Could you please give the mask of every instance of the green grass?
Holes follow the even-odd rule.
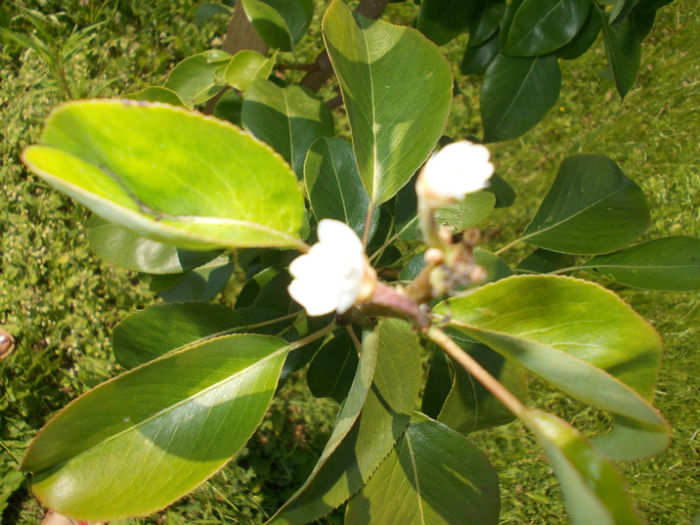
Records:
[[[103,263],[89,252],[85,234],[86,212],[27,173],[17,159],[22,148],[36,140],[47,114],[63,98],[56,82],[34,53],[9,45],[0,54],[3,76],[0,94],[2,149],[0,176],[4,198],[0,211],[2,274],[0,278],[0,324],[17,337],[15,354],[0,363],[0,495],[22,484],[9,499],[2,523],[39,523],[42,511],[14,470],[29,440],[55,410],[116,371],[109,344],[113,326],[129,312],[153,303],[156,298],[134,274]],[[700,164],[698,144],[700,85],[698,0],[678,1],[659,12],[656,26],[643,46],[642,71],[633,89],[621,103],[611,83],[599,72],[606,67],[600,43],[581,59],[563,65],[562,97],[542,123],[522,138],[491,147],[498,170],[519,192],[514,207],[494,213],[485,226],[488,247],[499,247],[520,234],[549,186],[562,159],[579,151],[609,154],[643,188],[652,209],[652,224],[646,238],[675,234],[700,235]],[[662,333],[666,346],[655,403],[673,426],[673,444],[656,458],[620,465],[641,510],[651,524],[686,524],[700,509],[697,487],[699,467],[698,399],[700,302],[697,294],[643,292],[612,286]],[[334,406],[312,401],[296,382],[286,384],[262,426],[236,460],[191,495],[153,517],[131,523],[255,523],[273,511],[303,479],[323,445]],[[47,14],[63,10],[54,33],[64,39],[71,29],[106,20],[94,42],[68,63],[66,73],[76,96],[109,96],[161,82],[171,66],[186,55],[206,49],[227,24],[221,17],[199,31],[192,22],[192,3],[182,0],[139,7],[140,3],[121,0],[119,12],[76,0],[27,2]],[[558,484],[532,437],[517,423],[471,436],[488,453],[500,473],[504,524],[566,523]],[[601,415],[533,382],[532,401],[573,421],[578,427],[605,425]],[[463,95],[456,97],[449,132],[452,136],[479,135],[477,86],[460,80]],[[390,18],[407,21],[411,7],[391,6]],[[513,259],[527,252],[527,246],[517,246],[505,256]],[[464,41],[446,47],[454,59]],[[313,45],[300,52],[312,56]],[[15,21],[12,28],[28,27]]]

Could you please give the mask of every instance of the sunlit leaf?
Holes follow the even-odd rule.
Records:
[[[231,58],[230,54],[220,50],[210,50],[190,56],[176,65],[170,73],[164,87],[175,92],[189,108],[207,101],[215,95],[221,88],[223,83],[218,81],[216,72],[223,71]]]
[[[218,120],[169,106],[117,100],[94,100],[67,103],[53,112],[46,125],[40,144],[23,150],[23,160],[34,172],[108,221],[125,227],[144,237],[186,248],[202,249],[257,246],[300,247],[298,234],[303,214],[303,199],[293,174],[283,160],[266,146],[238,128]]]
[[[275,337],[256,335],[232,335],[187,348],[135,369],[99,386],[70,404],[45,426],[27,450],[20,468],[33,472],[32,489],[43,505],[80,520],[104,521],[154,512],[189,492],[223,466],[245,443],[261,420],[273,395],[286,353],[286,342]]]
[[[415,30],[365,18],[360,15],[354,15],[342,0],[334,0],[327,10],[323,20],[323,33],[328,53],[339,81],[349,121],[360,177],[374,205],[387,201],[407,182],[432,151],[445,125],[451,99],[452,77],[447,63],[437,47]]]

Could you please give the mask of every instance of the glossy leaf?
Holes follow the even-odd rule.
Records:
[[[516,272],[529,273],[548,273],[574,266],[576,261],[576,257],[571,255],[554,252],[539,248],[523,259],[516,267]]]
[[[202,53],[190,56],[176,65],[169,74],[164,87],[175,92],[184,103],[189,107],[204,103],[218,93],[223,85],[217,78],[217,71],[224,69],[231,58],[230,54],[220,50],[209,50]]]
[[[532,410],[523,421],[537,437],[543,447],[560,483],[566,505],[573,525],[580,525],[593,523],[603,525],[635,524],[642,525],[643,521],[636,512],[632,499],[626,491],[626,484],[611,462],[599,455],[578,431],[572,428],[564,421],[548,413]]]
[[[586,21],[575,37],[563,47],[556,51],[557,57],[565,59],[573,59],[577,58],[587,51],[595,42],[601,29],[601,20],[595,7],[591,5]]]
[[[408,323],[394,319],[380,321],[374,332],[365,333],[358,372],[362,369],[365,353],[377,353],[376,368],[371,389],[367,386],[358,387],[359,392],[367,392],[365,399],[355,395],[357,377],[339,415],[332,435],[312,473],[305,483],[271,519],[269,523],[283,523],[296,524],[307,523],[323,516],[339,506],[361,489],[393,447],[406,428],[417,397],[421,381],[420,348],[416,337]],[[361,384],[366,385],[366,378]]]
[[[601,22],[606,54],[619,94],[623,99],[631,87],[638,72],[641,61],[641,39],[630,19],[611,24],[606,14],[602,9],[597,12]]]
[[[460,70],[462,74],[484,75],[488,68],[498,54],[500,48],[497,36],[495,36],[486,42],[478,46],[473,47],[470,43],[467,47],[460,63]]]
[[[484,8],[475,24],[470,30],[469,46],[480,46],[495,36],[499,28],[505,10],[506,4],[501,2],[489,3]]]
[[[169,302],[202,301],[211,301],[226,285],[230,279],[235,268],[235,261],[231,260],[228,254],[223,254],[203,265],[182,274],[168,275],[154,275],[151,279],[150,289],[157,292],[160,297]]]
[[[182,273],[207,263],[219,255],[220,251],[191,251],[179,249],[175,246],[161,243],[141,237],[118,225],[112,224],[95,216],[90,219],[87,233],[91,249],[99,256],[110,263],[136,271],[153,274],[167,274]]]
[[[340,403],[344,400],[350,389],[358,363],[358,354],[352,340],[344,330],[322,346],[319,351],[311,362],[307,371],[307,383],[312,394],[317,397],[329,397]]]
[[[297,235],[303,215],[303,199],[293,174],[281,158],[264,145],[237,128],[221,121],[169,106],[114,100],[68,102],[52,113],[41,138],[41,144],[24,149],[23,156],[25,164],[48,182],[85,205],[107,221],[121,225],[144,237],[190,249],[259,246],[298,247],[302,244]]]
[[[165,87],[151,86],[139,91],[125,95],[125,98],[150,102],[159,102],[176,106],[185,107],[186,104],[174,90]]]
[[[679,236],[652,240],[611,254],[596,256],[584,263],[582,267],[616,282],[638,288],[658,290],[700,290],[700,239],[689,237]]]
[[[234,453],[243,446],[261,420],[273,395],[287,350],[285,341],[274,337],[257,335],[232,335],[187,348],[135,369],[99,386],[70,404],[45,426],[29,447],[21,465],[22,470],[33,471],[32,489],[43,505],[78,519],[88,521],[104,521],[150,513],[167,505],[193,489],[224,465]]]
[[[239,0],[248,18],[257,32],[269,46],[285,51],[292,51],[295,45],[306,33],[313,16],[314,0]]]
[[[486,71],[480,97],[480,108],[484,129],[484,138],[485,142],[501,141],[517,137],[536,125],[554,104],[558,98],[561,81],[561,75],[555,56],[547,56],[531,58],[513,57],[499,54]]]
[[[365,219],[370,203],[369,197],[362,184],[351,145],[340,138],[320,138],[309,149],[304,167],[304,180],[315,219],[331,218],[346,223],[361,237],[365,226]]]
[[[466,335],[515,361],[569,395],[581,401],[643,425],[657,452],[666,445],[669,430],[666,422],[648,402],[653,396],[660,356],[661,342],[655,330],[612,293],[592,283],[565,277],[543,276],[522,276],[508,278],[485,286],[464,297],[450,299],[436,308],[438,313],[450,316],[450,324]],[[642,448],[627,453],[646,455],[650,448]]]
[[[113,351],[119,363],[127,368],[132,368],[152,360],[180,347],[196,342],[201,339],[214,336],[237,329],[241,330],[250,325],[255,325],[275,317],[275,312],[262,308],[247,308],[235,310],[223,306],[201,302],[188,302],[155,305],[129,315],[115,327],[112,336]],[[273,326],[274,331],[279,330],[279,324],[262,327],[254,327],[257,332]]]
[[[598,254],[613,251],[630,243],[645,231],[649,224],[649,211],[642,190],[622,172],[615,162],[605,156],[585,154],[568,157],[561,164],[555,180],[537,212],[525,231],[523,238],[532,244],[548,250],[572,254]]]
[[[442,425],[422,415],[418,415],[411,422],[402,438],[359,494],[349,501],[345,518],[346,523],[370,523],[374,525],[400,524],[405,525],[447,525],[458,524],[485,525],[498,523],[500,504],[497,474],[487,457],[464,437]]]
[[[590,4],[589,0],[523,0],[515,12],[507,33],[503,50],[505,54],[517,56],[534,56],[549,53],[563,46],[573,39],[583,25],[589,12]]]
[[[260,79],[249,86],[242,108],[242,124],[257,137],[270,145],[290,163],[298,176],[302,177],[304,162],[308,149],[317,138],[324,136],[330,136],[334,134],[333,118],[327,106],[319,99],[311,95],[299,86],[280,87],[269,81]]]
[[[327,10],[323,20],[323,33],[328,53],[339,82],[348,116],[359,173],[366,190],[375,206],[389,200],[411,177],[429,155],[442,132],[448,114],[452,90],[452,77],[447,63],[437,47],[415,30],[365,18],[352,13],[342,0],[334,0]]]
[[[474,431],[508,423],[514,419],[513,415],[489,392],[464,369],[456,365],[452,367],[455,371],[449,392],[446,397],[437,419],[442,423],[459,432],[466,434]],[[512,393],[521,399],[525,398],[527,386],[521,369],[518,365],[483,345],[459,341],[457,339],[458,344],[487,370],[491,375],[495,377]]]
[[[274,58],[266,58],[258,52],[251,50],[245,49],[236,53],[229,62],[224,73],[224,78],[228,84],[241,91],[246,91],[252,82],[258,79],[266,79],[272,72],[274,65]]]
[[[435,215],[436,223],[440,226],[446,227],[455,232],[463,231],[469,227],[477,225],[487,217],[493,209],[495,204],[496,198],[493,192],[482,191],[468,194],[460,201],[438,210]]]
[[[476,3],[459,0],[423,0],[420,4],[420,8],[415,23],[415,27],[436,44],[443,45],[465,32],[475,14],[477,7]]]

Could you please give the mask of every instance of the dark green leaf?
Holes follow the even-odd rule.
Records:
[[[484,190],[494,193],[496,198],[495,205],[496,208],[511,206],[515,200],[515,192],[508,182],[497,174],[493,174],[490,180],[490,186]]]
[[[284,51],[292,51],[295,45],[306,33],[313,16],[314,0],[240,0],[240,4],[257,32],[269,46]]]
[[[230,279],[235,268],[235,264],[226,253],[199,267],[188,271],[184,274],[168,275],[156,275],[152,277],[150,289],[157,292],[160,297],[169,302],[202,301],[210,301],[223,289]]]
[[[242,98],[237,94],[235,90],[227,90],[218,100],[214,109],[213,115],[219,119],[226,120],[239,127],[242,126],[241,119],[242,104],[243,102]]]
[[[535,216],[525,230],[523,238],[535,245],[548,250],[572,254],[600,254],[618,249],[630,243],[645,231],[649,224],[649,210],[643,193],[639,187],[622,172],[615,162],[605,156],[585,154],[568,157],[561,164],[555,180]]]
[[[624,97],[631,87],[638,72],[641,61],[641,39],[630,19],[611,24],[606,14],[602,9],[597,12],[601,22],[606,54],[615,82],[618,91],[621,97]]]
[[[422,415],[417,415],[411,422],[404,435],[361,492],[350,500],[346,512],[346,523],[370,523],[374,525],[451,525],[455,524],[472,525],[498,524],[500,505],[497,473],[484,453],[480,451],[463,436]]]
[[[114,328],[112,339],[113,349],[118,362],[126,368],[132,368],[152,360],[171,351],[206,337],[211,337],[237,328],[242,330],[249,326],[274,318],[276,313],[267,309],[257,308],[240,309],[235,311],[223,306],[200,302],[191,302],[156,305],[129,315]],[[279,322],[275,325],[268,325],[264,328],[279,329]],[[260,332],[261,328],[255,327],[256,331]]]
[[[190,249],[210,249],[220,247],[274,246],[298,247],[302,244],[298,236],[304,210],[303,199],[295,177],[281,158],[242,130],[216,119],[169,106],[130,101],[95,100],[66,103],[51,114],[41,138],[41,144],[24,149],[23,160],[34,172],[108,221],[122,225],[144,237]]]
[[[287,351],[285,340],[259,335],[231,335],[186,348],[128,372],[94,389],[67,406],[45,426],[27,450],[21,468],[33,472],[32,489],[43,505],[83,521],[104,521],[151,513],[169,504],[192,490],[224,465],[234,453],[242,447],[260,422],[272,397]]]
[[[548,56],[531,58],[511,57],[499,54],[486,71],[480,97],[481,115],[484,127],[484,140],[488,142],[505,140],[517,137],[536,125],[554,104],[559,96],[561,74],[555,56]]]
[[[365,353],[377,353],[376,369],[371,389],[363,388],[363,392],[369,391],[364,400],[354,398],[355,382],[338,417],[335,429],[328,444],[310,477],[294,496],[271,518],[270,523],[281,523],[296,524],[307,523],[323,516],[339,506],[362,488],[401,436],[406,428],[417,397],[421,381],[420,348],[416,337],[408,323],[394,319],[381,320],[374,332],[365,333],[358,372],[362,369]]]
[[[470,46],[480,46],[495,36],[500,25],[504,12],[506,6],[505,2],[496,2],[494,3],[489,3],[483,10],[475,24],[470,30],[469,43]]]
[[[512,413],[507,409],[487,390],[467,372],[457,365],[452,365],[455,371],[450,390],[439,413],[438,420],[453,429],[465,434],[478,430],[508,423],[514,419]],[[526,384],[522,371],[518,365],[483,345],[463,342],[459,345],[485,368],[490,374],[498,379],[510,392],[523,400],[526,394]]]
[[[153,274],[165,274],[182,273],[207,263],[219,255],[221,251],[191,251],[180,249],[172,245],[164,244],[141,237],[120,226],[109,223],[93,215],[88,225],[88,238],[91,248],[96,254],[112,264],[118,265],[135,271]]]
[[[447,397],[450,392],[454,374],[446,355],[441,349],[437,348],[432,351],[429,372],[425,385],[421,408],[424,413],[433,419],[437,418]]]
[[[632,499],[625,489],[625,482],[612,463],[598,454],[578,431],[572,428],[564,421],[550,414],[533,410],[524,419],[525,423],[536,436],[543,447],[559,480],[567,507],[573,525],[580,525],[593,523],[603,525],[640,525],[644,523],[637,514]]]
[[[583,25],[589,12],[590,4],[589,0],[523,0],[515,12],[502,49],[504,54],[519,56],[534,56],[549,53],[565,45],[577,34]]]
[[[380,204],[388,200],[405,184],[430,154],[444,127],[449,109],[453,84],[450,68],[438,48],[415,30],[365,18],[352,13],[342,0],[334,0],[326,12],[323,21],[323,32],[327,50],[339,81],[348,116],[359,173],[366,190],[374,204]]]
[[[348,393],[352,384],[354,375],[358,365],[358,354],[352,340],[345,330],[323,345],[310,364],[307,373],[307,383],[313,395],[317,397],[329,397],[341,403]]]
[[[191,56],[178,63],[170,73],[164,87],[175,92],[189,108],[207,101],[215,95],[221,88],[223,83],[217,81],[217,71],[226,65],[231,58],[231,54],[218,50],[210,50]]]
[[[280,87],[267,80],[259,79],[249,86],[242,108],[242,124],[257,137],[270,145],[290,163],[299,177],[303,176],[303,165],[308,149],[317,138],[334,134],[333,118],[329,109],[322,101],[308,93],[299,86]]]
[[[616,282],[638,288],[660,290],[700,290],[700,239],[689,237],[679,236],[657,239],[639,244],[623,250],[606,255],[597,256],[584,263],[583,267]]]
[[[484,75],[488,67],[498,54],[499,48],[499,43],[496,35],[486,42],[473,48],[470,43],[467,47],[460,63],[460,70],[462,74]]]
[[[321,138],[316,141],[309,150],[304,167],[304,179],[311,206],[317,220],[328,218],[336,219],[348,225],[361,237],[365,224],[365,218],[370,204],[370,200],[359,176],[351,145],[341,138]],[[378,213],[374,216],[378,220]]]
[[[426,263],[424,256],[424,251],[411,257],[402,270],[399,277],[403,281],[410,281],[416,278],[420,271],[425,267]]]
[[[420,7],[415,24],[416,28],[438,45],[444,45],[465,31],[476,14],[477,3],[460,0],[424,0],[420,3]]]
[[[591,4],[587,18],[583,26],[572,40],[560,49],[556,53],[559,58],[568,59],[573,59],[577,58],[587,51],[594,43],[601,29],[601,21],[596,8]]]
[[[231,16],[231,8],[222,4],[208,2],[198,6],[194,14],[194,22],[200,28],[213,17],[220,14]]]
[[[523,259],[516,267],[516,272],[529,273],[548,273],[574,266],[576,261],[576,257],[566,254],[554,252],[539,248]]]
[[[464,297],[453,298],[435,308],[437,312],[449,316],[451,324],[461,332],[511,359],[573,397],[643,426],[648,439],[642,448],[626,450],[627,455],[639,457],[663,449],[668,439],[669,430],[666,422],[648,402],[653,396],[660,356],[661,342],[655,330],[611,292],[594,284],[566,277],[542,276],[522,276],[508,278],[485,286]],[[625,421],[620,421],[625,428],[629,428]]]

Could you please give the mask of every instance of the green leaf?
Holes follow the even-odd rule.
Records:
[[[323,102],[298,86],[280,87],[267,80],[259,79],[250,85],[243,102],[242,111],[242,123],[253,135],[269,144],[289,162],[298,176],[302,176],[304,162],[308,149],[315,140],[324,136],[334,136],[333,118],[331,112]]]
[[[421,415],[413,419],[400,441],[380,466],[362,491],[349,501],[345,518],[346,523],[370,523],[374,525],[396,524],[409,525],[438,525],[467,524],[480,525],[497,524],[500,508],[500,502],[497,473],[484,454],[464,437],[440,424]]]
[[[561,164],[555,180],[537,212],[525,231],[523,238],[532,244],[553,251],[572,254],[600,254],[618,249],[630,243],[645,231],[649,224],[649,210],[642,190],[624,174],[614,161],[602,155],[583,154],[566,158]]]
[[[246,442],[261,420],[273,395],[287,351],[286,342],[274,337],[258,335],[231,335],[186,348],[128,372],[97,387],[68,405],[42,429],[25,454],[21,469],[35,472],[31,488],[43,505],[80,520],[89,521],[105,521],[154,512],[189,492],[223,466]]]
[[[497,174],[492,174],[490,181],[490,186],[484,190],[494,193],[496,199],[495,204],[496,208],[511,206],[515,200],[516,195],[514,190],[507,181]]]
[[[700,290],[700,239],[691,237],[678,236],[651,240],[614,253],[594,257],[582,265],[583,268],[616,282],[637,288],[659,290]]]
[[[243,124],[241,124],[242,99],[235,90],[226,90],[216,103],[213,113],[214,116],[222,120],[226,120],[239,127]]]
[[[438,226],[446,227],[455,232],[459,232],[478,224],[486,218],[494,208],[496,198],[493,192],[481,191],[468,194],[460,201],[438,210],[435,215]]]
[[[469,46],[479,46],[485,43],[496,35],[503,17],[506,3],[497,2],[486,5],[475,24],[470,30]]]
[[[200,301],[211,301],[224,287],[228,283],[235,268],[235,261],[231,260],[228,254],[223,254],[201,266],[181,274],[169,275],[152,275],[150,289],[157,292],[160,297],[169,302]]]
[[[39,145],[24,149],[23,160],[29,168],[48,182],[86,206],[107,221],[121,225],[144,237],[190,249],[263,246],[298,247],[303,246],[297,235],[303,217],[303,198],[293,174],[281,158],[264,145],[241,130],[219,120],[165,105],[113,100],[68,102],[55,110],[48,120]]]
[[[564,421],[548,413],[533,410],[528,412],[524,422],[537,437],[544,449],[560,482],[566,505],[573,525],[580,525],[593,523],[602,525],[639,524],[644,523],[635,510],[632,499],[625,489],[625,482],[612,463],[599,455],[578,431],[572,428]]]
[[[194,23],[200,28],[213,17],[220,14],[226,15],[230,17],[232,12],[231,8],[223,4],[207,2],[198,6],[194,14]]]
[[[576,257],[566,254],[554,252],[539,248],[523,259],[516,267],[516,272],[529,273],[549,273],[566,268],[573,267],[576,261]]]
[[[438,417],[445,400],[450,392],[453,381],[453,372],[446,354],[439,347],[432,350],[430,362],[429,374],[425,384],[422,401],[421,409],[425,414],[434,419]]]
[[[546,56],[530,58],[514,57],[499,54],[486,71],[480,97],[480,108],[484,131],[484,142],[501,141],[517,137],[535,126],[555,103],[559,95],[561,75],[555,56]]]
[[[317,219],[331,218],[346,223],[361,237],[365,226],[365,220],[370,201],[358,173],[351,144],[339,138],[320,138],[309,148],[304,167],[304,181],[314,215]]]
[[[266,58],[256,51],[244,49],[236,53],[228,64],[224,73],[224,78],[228,84],[241,91],[246,91],[252,82],[258,79],[266,79],[272,72],[274,65],[275,58]]]
[[[557,57],[565,59],[573,59],[577,58],[587,51],[595,42],[601,29],[601,20],[595,7],[591,4],[586,21],[576,36],[563,47],[556,51]]]
[[[258,33],[269,46],[284,51],[292,51],[296,43],[304,36],[307,31],[313,16],[314,0],[240,0],[241,5],[250,21]]]
[[[270,523],[302,524],[310,522],[323,516],[339,506],[362,488],[405,430],[416,401],[421,382],[420,347],[410,324],[394,319],[381,320],[374,332],[365,332],[357,375],[347,399],[340,412],[333,433],[314,470],[305,483],[270,520]],[[368,370],[374,376],[371,390],[367,382],[367,373],[363,372],[360,380],[358,376],[365,367],[364,360],[367,353],[376,355],[376,370]]]
[[[507,33],[503,53],[516,56],[534,56],[549,53],[563,46],[573,39],[583,25],[589,12],[590,4],[589,0],[523,0],[515,12]]]
[[[358,354],[352,340],[345,330],[322,346],[310,364],[307,373],[307,383],[312,394],[317,397],[329,397],[340,403],[345,399],[352,385],[354,374],[358,364]]]
[[[191,251],[180,249],[174,246],[153,241],[136,235],[130,231],[118,225],[112,224],[94,216],[90,220],[88,226],[88,238],[91,248],[96,254],[110,263],[136,271],[153,274],[167,274],[182,273],[207,263],[219,255],[221,251]]]
[[[276,313],[268,309],[258,308],[247,308],[235,310],[219,305],[202,302],[188,302],[155,305],[129,315],[115,327],[112,336],[113,351],[118,362],[126,368],[132,368],[157,358],[173,350],[209,337],[220,335],[224,332],[229,333],[235,329],[244,330],[249,325],[255,325],[275,317]],[[279,323],[265,327],[272,326],[274,330],[279,330]],[[255,326],[257,332],[262,328]]]
[[[506,262],[496,255],[484,249],[478,247],[474,249],[474,262],[484,268],[487,272],[489,282],[492,282],[511,276],[513,272]]]
[[[124,98],[149,102],[159,102],[185,108],[186,104],[174,90],[165,87],[151,86],[139,91],[125,95]]]
[[[420,8],[414,26],[437,45],[444,45],[465,31],[476,14],[477,4],[473,2],[466,2],[462,0],[423,0],[420,4]]]
[[[611,24],[605,12],[599,8],[598,13],[601,22],[606,54],[619,94],[623,98],[631,87],[638,72],[641,61],[641,39],[634,26],[633,22],[629,19]]]
[[[378,205],[390,199],[411,177],[429,155],[442,132],[448,115],[453,83],[449,66],[437,47],[415,30],[369,19],[353,14],[341,0],[334,0],[327,10],[323,20],[323,33],[328,53],[339,81],[349,121],[360,177],[374,205]]]
[[[474,431],[508,423],[514,419],[513,415],[487,390],[467,372],[458,365],[452,365],[455,371],[450,390],[437,418],[440,422],[459,432],[466,434]],[[484,345],[465,342],[457,340],[458,344],[488,371],[491,375],[495,377],[511,392],[521,399],[525,398],[527,387],[521,368],[516,364]]]
[[[210,50],[188,57],[176,65],[169,74],[164,87],[175,92],[184,103],[190,108],[194,106],[205,102],[217,94],[223,86],[217,79],[217,72],[221,69],[226,67],[231,58],[230,54],[220,50]]]
[[[544,276],[520,276],[505,279],[485,286],[464,297],[452,298],[438,306],[435,311],[450,317],[450,324],[466,335],[515,361],[572,397],[642,425],[657,452],[667,444],[669,430],[666,422],[648,402],[653,397],[661,350],[660,338],[654,329],[611,292],[594,284],[566,277]],[[649,453],[650,447],[627,451],[632,455]]]
[[[494,36],[486,42],[478,46],[472,46],[471,42],[467,47],[460,63],[460,72],[465,75],[471,74],[478,75],[482,75],[487,71],[488,67],[497,56],[500,48],[497,36]]]

